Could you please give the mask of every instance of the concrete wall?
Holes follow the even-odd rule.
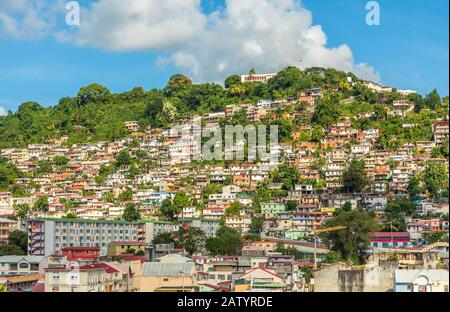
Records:
[[[314,288],[315,292],[338,292],[340,291],[338,283],[339,275],[340,270],[348,269],[349,267],[348,265],[341,263],[330,265],[324,265],[321,270],[314,273]]]
[[[377,265],[368,266],[364,269],[359,269],[343,263],[337,263],[339,264],[326,265],[319,271],[315,272],[314,277],[314,286],[315,292],[383,292],[392,291],[394,286],[394,276],[395,266],[389,267],[381,267]]]
[[[372,265],[366,265],[364,272],[365,277],[364,286],[364,292],[382,292],[393,291],[394,285],[394,271],[398,268],[398,264],[391,264],[386,266]]]
[[[363,270],[351,270],[338,270],[338,286],[340,292],[363,292],[365,284],[365,275]]]

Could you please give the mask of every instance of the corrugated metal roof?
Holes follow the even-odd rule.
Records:
[[[17,223],[17,221],[12,220],[4,218],[0,218],[0,223]]]
[[[0,256],[0,262],[3,263],[15,263],[24,260],[30,263],[40,263],[41,261],[44,257],[42,256],[16,256],[12,255],[14,256]]]
[[[194,267],[195,269],[194,263],[165,263],[147,262],[143,264],[141,272],[141,276],[172,276],[176,277],[180,276],[191,276],[194,272]]]

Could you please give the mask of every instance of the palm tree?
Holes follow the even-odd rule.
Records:
[[[236,86],[232,86],[229,91],[232,96],[240,96],[244,94],[245,92],[245,91],[244,87],[239,85],[234,85]]]

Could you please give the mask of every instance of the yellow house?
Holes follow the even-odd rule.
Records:
[[[277,220],[277,224],[278,228],[284,229],[285,230],[292,229],[293,225],[293,220],[291,219],[280,219],[282,220]]]
[[[265,241],[258,241],[252,243],[252,246],[254,246],[258,247],[263,248],[266,253],[275,251],[277,247],[277,243],[273,242]]]
[[[10,233],[17,228],[17,226],[18,222],[12,220],[0,218],[0,246],[8,243],[8,238]]]
[[[332,216],[336,210],[335,208],[331,208],[325,207],[320,209],[322,213],[324,213],[328,216]]]
[[[129,254],[131,250],[135,252],[133,253],[140,252],[143,254],[145,252],[145,248],[148,244],[144,242],[112,242],[108,244],[107,252],[107,256],[109,257],[113,257],[118,256],[124,254]]]
[[[193,292],[195,288],[198,284],[197,283],[195,266],[193,262],[179,263],[169,263],[147,262],[143,264],[139,278],[139,292]]]
[[[242,280],[237,280],[235,281],[234,292],[247,292],[250,288],[250,283],[248,281]]]

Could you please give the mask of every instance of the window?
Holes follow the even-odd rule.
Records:
[[[20,263],[19,266],[20,269],[28,269],[29,267],[28,263]]]

